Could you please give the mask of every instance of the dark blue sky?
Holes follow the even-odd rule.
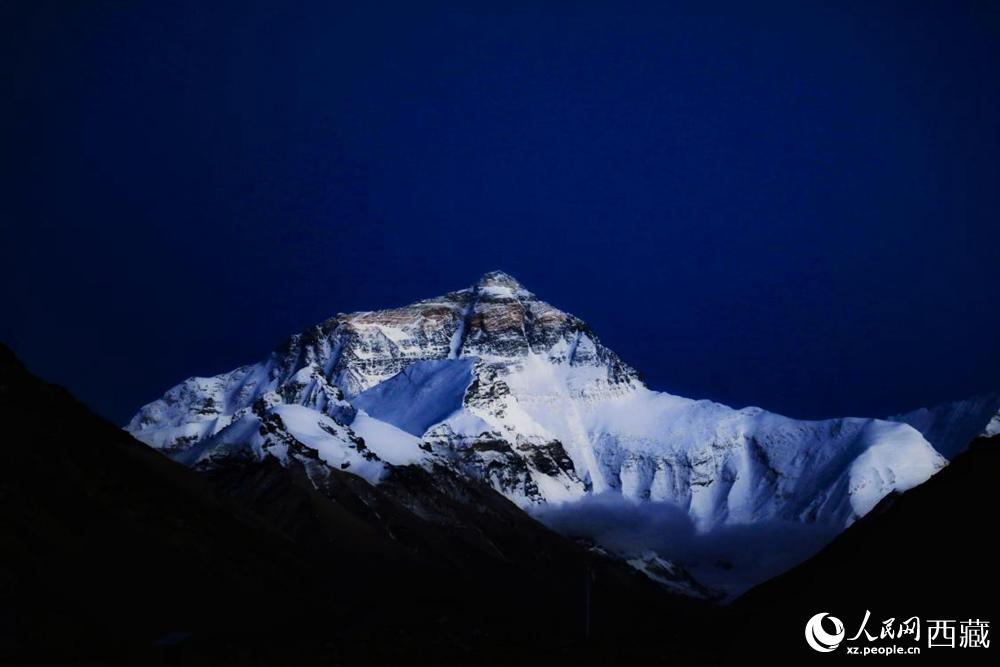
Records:
[[[1000,387],[1000,78],[1000,3],[924,2],[652,3],[497,3],[496,9],[327,3],[4,2],[2,12],[2,315],[0,334],[37,373],[67,386],[97,410],[119,422],[186,375],[215,373],[262,357],[286,336],[339,311],[393,306],[467,285],[488,269],[504,268],[545,299],[588,320],[606,343],[643,372],[654,388],[809,417],[884,414]]]

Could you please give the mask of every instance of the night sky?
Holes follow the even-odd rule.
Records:
[[[643,372],[652,388],[739,405],[754,404],[798,417],[881,415],[1000,388],[1000,3],[924,2],[652,3],[504,3],[432,8],[430,4],[197,2],[4,2],[0,10],[2,199],[0,336],[41,376],[66,386],[99,412],[119,423],[186,376],[212,374],[263,358],[283,338],[337,312],[395,306],[469,285],[487,270],[504,269],[546,300],[587,320],[606,344]]]

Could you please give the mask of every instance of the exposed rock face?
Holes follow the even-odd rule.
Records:
[[[842,528],[867,512],[887,494],[920,484],[946,463],[918,432],[906,424],[867,419],[841,419],[813,422],[793,420],[755,408],[737,410],[712,402],[686,399],[647,389],[638,373],[605,347],[583,321],[538,299],[507,274],[492,271],[469,288],[394,309],[338,315],[291,338],[262,362],[211,378],[190,378],[140,410],[126,428],[136,437],[187,464],[203,467],[232,456],[308,459],[381,483],[396,466],[414,464],[451,470],[486,483],[524,508],[573,502],[592,494],[613,494],[634,502],[665,502],[686,512],[698,530],[776,520],[811,522]]]
[[[525,430],[509,417],[527,419],[504,379],[530,359],[554,366],[585,369],[569,388],[575,398],[592,399],[626,393],[639,386],[638,374],[600,343],[584,322],[543,302],[502,271],[485,274],[473,287],[396,309],[339,315],[291,338],[260,363],[211,378],[191,378],[140,410],[126,429],[144,441],[191,465],[219,454],[212,450],[221,446],[230,451],[237,430],[246,441],[253,404],[265,397],[269,410],[278,404],[301,405],[322,413],[346,428],[354,422],[358,406],[369,409],[375,418],[384,408],[395,414],[395,403],[423,399],[424,415],[437,416],[416,433],[402,425],[408,432],[424,438],[432,450],[467,473],[489,481],[518,502],[545,502],[549,486],[562,488],[562,496],[583,494],[586,487],[560,442],[551,434],[540,434],[537,425]],[[471,365],[471,370],[456,395],[441,395],[441,376]],[[458,411],[475,427],[469,432],[466,424],[440,423]],[[383,386],[378,401],[366,392]],[[445,362],[431,368],[423,362]],[[388,424],[401,425],[389,416]]]

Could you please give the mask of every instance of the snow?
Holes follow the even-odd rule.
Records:
[[[186,465],[194,465],[212,456],[238,452],[247,449],[251,450],[255,458],[260,459],[265,455],[262,447],[263,441],[258,432],[261,423],[258,417],[252,413],[244,412],[232,420],[230,424],[212,437],[204,440],[187,449],[180,452],[174,457],[177,461]]]
[[[564,446],[581,478],[591,481],[592,493],[614,492],[630,498],[669,502],[686,509],[699,529],[706,532],[722,524],[741,524],[774,519],[815,521],[843,527],[871,509],[887,493],[905,490],[925,480],[945,463],[915,430],[898,424],[861,419],[830,420],[815,422],[792,420],[754,407],[736,410],[717,403],[682,398],[636,386],[626,391],[608,391],[604,369],[552,363],[541,355],[527,355],[505,378],[511,394],[503,399],[502,417],[483,411],[476,412],[497,431],[545,441],[558,440]],[[566,487],[542,482],[544,477],[534,476],[545,502],[566,501]],[[850,463],[863,454],[855,466]]]
[[[448,359],[457,359],[460,355],[461,348],[466,332],[467,322],[474,312],[477,300],[474,295],[470,300],[468,305],[464,311],[456,329],[449,342],[449,348]]]
[[[398,374],[355,397],[353,404],[370,415],[415,436],[420,436],[430,427],[461,408],[465,392],[472,380],[472,370],[478,359],[471,357],[466,358],[416,362],[410,365]]]
[[[582,489],[577,485],[568,484],[562,479],[556,477],[545,475],[535,475],[535,482],[542,497],[549,503],[567,503],[582,497]]]
[[[902,493],[922,483],[947,464],[946,460],[926,442],[919,432],[910,427],[884,421],[873,421],[864,434],[867,446],[864,450],[852,463],[849,470],[849,492],[851,505],[856,517],[864,516],[883,498],[891,491]]]
[[[419,448],[420,439],[386,422],[375,419],[360,409],[351,425],[351,429],[359,436],[364,439],[366,446],[374,452],[383,460],[392,465],[406,465],[419,463],[427,457],[427,453]]]
[[[211,378],[193,377],[173,387],[160,399],[142,407],[125,428],[138,439],[156,448],[172,451],[182,443],[196,443],[215,436],[230,425],[235,415],[255,400],[274,388],[275,383],[269,376],[269,363],[241,367]]]
[[[479,294],[491,298],[501,300],[508,300],[515,299],[523,294],[523,290],[516,290],[504,285],[487,285],[478,290]]]
[[[301,406],[288,404],[275,406],[272,411],[280,416],[289,434],[305,446],[316,451],[322,461],[337,469],[346,469],[374,484],[381,480],[385,473],[385,465],[380,461],[368,461],[352,447],[346,446],[348,434],[346,428],[314,410]]]
[[[993,416],[983,431],[982,436],[990,438],[1000,435],[1000,412],[999,412]]]
[[[969,445],[973,439],[981,435],[989,436],[992,428],[994,434],[1000,431],[1000,394],[993,394],[917,410],[890,418],[893,421],[909,424],[922,433],[927,440],[945,457],[952,459]]]
[[[445,420],[439,423],[447,428],[449,432],[459,436],[474,437],[489,433],[494,431],[493,427],[483,419],[466,409],[460,409],[451,415]]]

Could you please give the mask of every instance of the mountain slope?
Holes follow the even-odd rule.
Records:
[[[91,414],[64,391],[30,377],[6,348],[0,346],[0,413],[5,429],[0,451],[0,585],[4,650],[45,650],[41,655],[88,656],[135,650],[172,633],[189,633],[195,628],[221,634],[234,632],[251,619],[239,611],[265,601],[282,609],[302,599],[301,614],[309,614],[310,577],[301,574],[311,563],[296,552],[285,536],[214,494],[207,482]]]
[[[190,378],[140,410],[126,427],[133,435],[184,463],[205,469],[234,457],[286,459],[312,450],[324,463],[380,484],[398,464],[445,469],[486,483],[518,505],[537,513],[554,506],[585,508],[587,498],[608,496],[654,508],[680,508],[696,531],[704,533],[735,526],[788,522],[814,524],[836,532],[866,513],[887,494],[912,489],[940,469],[946,462],[917,431],[905,424],[868,419],[793,420],[756,408],[733,409],[710,401],[696,401],[649,390],[636,371],[605,347],[584,322],[542,301],[507,274],[492,271],[469,288],[395,309],[339,315],[290,339],[263,361],[211,378]]]
[[[967,447],[976,437],[1000,435],[1000,394],[991,394],[922,409],[888,418],[892,421],[908,424],[921,432],[937,451],[947,458],[952,459]]]

